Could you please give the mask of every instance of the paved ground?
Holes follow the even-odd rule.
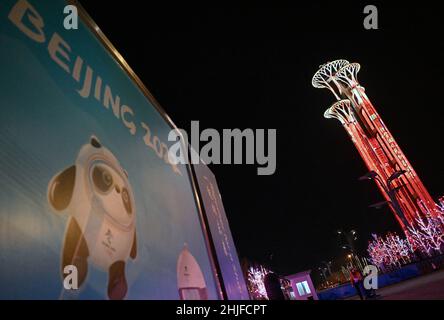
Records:
[[[386,300],[444,300],[444,270],[437,271],[430,274],[415,278],[377,290],[378,295],[380,295],[379,299]],[[359,299],[356,297],[351,298],[354,300]]]

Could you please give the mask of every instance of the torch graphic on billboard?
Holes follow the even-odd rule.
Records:
[[[177,264],[177,278],[179,294],[181,300],[207,300],[208,298],[207,290],[205,280],[202,272],[200,267],[198,263],[194,257],[190,252],[187,245],[185,243],[184,247],[179,256]]]

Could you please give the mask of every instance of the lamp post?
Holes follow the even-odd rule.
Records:
[[[337,231],[337,234],[341,237],[343,237],[343,239],[340,238],[341,243],[340,244],[343,249],[348,249],[351,251],[349,252],[355,253],[355,250],[354,241],[357,240],[357,232],[353,229],[347,232],[342,231],[341,229]],[[345,243],[344,241],[345,239]]]
[[[405,227],[409,226],[409,224],[400,205],[396,195],[397,188],[392,188],[392,181],[396,179],[407,172],[404,170],[400,170],[395,172],[388,178],[385,183],[382,178],[378,175],[378,173],[372,170],[365,175],[359,178],[360,181],[367,180],[372,180],[377,181],[381,187],[388,196],[390,200],[387,203],[392,206],[392,207],[396,213],[397,217],[401,220]],[[386,202],[381,202],[377,204],[370,206],[373,207],[379,207]]]
[[[327,268],[323,267],[319,267],[318,269],[321,273],[325,280],[327,280]]]
[[[355,267],[361,270],[362,273],[363,268],[360,256],[359,255],[356,250],[355,246],[355,242],[357,239],[357,234],[356,230],[352,229],[349,231],[345,232],[342,230],[338,230],[337,233],[341,237],[340,240],[340,244],[341,248],[347,250],[346,258],[347,264],[350,263],[350,267]]]
[[[332,266],[332,261],[322,261],[321,263],[326,267],[329,274],[330,277],[332,275],[331,264]]]

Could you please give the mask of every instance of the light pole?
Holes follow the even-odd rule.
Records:
[[[348,250],[346,257],[348,262],[349,264],[350,262],[350,267],[356,267],[360,269],[362,272],[362,266],[359,255],[356,251],[355,246],[355,242],[357,239],[357,234],[356,230],[352,229],[350,231],[346,232],[342,230],[338,230],[337,232],[339,236],[343,237],[344,238],[340,239],[341,243],[340,244],[342,249]]]
[[[343,239],[340,239],[340,244],[343,249],[348,249],[353,253],[355,253],[356,249],[355,251],[354,241],[358,240],[357,239],[357,232],[353,229],[347,232],[342,231],[341,229],[337,231],[337,234],[341,237],[343,237]],[[344,240],[345,238],[345,242],[344,244]]]
[[[321,263],[326,267],[329,274],[330,277],[332,273],[331,269],[332,261],[322,261]]]
[[[347,255],[347,259],[349,260],[350,266],[352,268],[354,268],[355,267],[353,259],[354,256],[353,253],[351,253]]]
[[[396,195],[397,188],[392,188],[392,181],[396,179],[407,172],[404,170],[400,170],[393,173],[387,180],[385,183],[382,178],[378,174],[378,173],[372,170],[365,175],[359,178],[360,181],[367,180],[372,180],[377,181],[381,187],[388,196],[390,200],[386,202],[392,207],[396,213],[397,217],[401,220],[405,227],[409,226],[409,224],[400,205]],[[380,207],[384,202],[370,206],[373,207]]]
[[[319,267],[318,269],[322,274],[325,280],[327,280],[327,268],[323,267]]]

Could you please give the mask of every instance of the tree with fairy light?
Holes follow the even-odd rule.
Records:
[[[404,239],[394,233],[389,233],[384,237],[373,235],[373,241],[369,242],[368,251],[371,261],[380,268],[394,267],[397,268],[411,262],[416,258],[415,253],[421,254],[427,257],[431,257],[438,254],[442,254],[444,249],[444,202],[441,201],[438,205],[433,217],[430,212],[424,212],[424,218],[418,214],[415,220],[415,224],[407,227],[406,238]]]
[[[249,267],[247,274],[247,278],[248,288],[251,295],[254,300],[267,300],[268,297],[264,282],[265,277],[270,271],[262,266],[256,267]]]
[[[414,254],[409,242],[405,239],[403,239],[395,233],[389,233],[383,238],[373,234],[374,240],[369,242],[368,251],[371,262],[384,271],[388,268],[397,268],[404,264],[410,263],[414,259]]]

